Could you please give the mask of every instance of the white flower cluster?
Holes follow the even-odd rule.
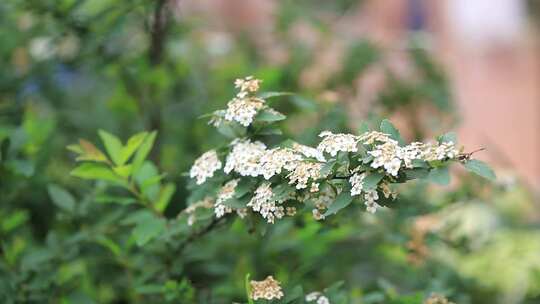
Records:
[[[284,294],[281,288],[279,281],[275,280],[272,276],[268,276],[265,280],[261,281],[253,281],[255,280],[250,281],[250,285],[251,289],[250,297],[254,300],[263,299],[267,300],[280,299],[284,296]]]
[[[276,174],[280,174],[283,168],[289,171],[294,169],[298,161],[299,161],[303,158],[289,149],[278,148],[274,148],[265,152],[260,159],[260,173],[265,179],[269,179]]]
[[[389,135],[379,132],[368,132],[360,136],[360,141],[367,145],[374,145],[374,149],[369,151],[368,154],[374,157],[370,167],[377,168],[383,168],[389,174],[396,177],[403,163],[408,168],[412,168],[412,161],[417,159],[426,161],[441,160],[446,158],[453,159],[460,153],[455,147],[454,143],[450,142],[445,142],[440,144],[425,143],[415,142],[401,148],[397,141],[390,138]]]
[[[446,158],[452,159],[456,158],[459,154],[459,150],[455,146],[454,142],[444,142],[439,145],[431,143],[424,144],[422,152],[422,159],[427,161],[442,160]]]
[[[263,143],[258,141],[252,142],[248,140],[238,140],[233,143],[233,149],[227,157],[224,172],[228,174],[233,170],[242,176],[250,176],[255,177],[260,175],[260,168],[259,161],[266,151],[266,147]]]
[[[355,173],[348,179],[352,187],[351,190],[351,196],[360,195],[363,191],[367,211],[371,213],[375,213],[378,207],[382,207],[376,202],[379,198],[377,189],[380,189],[385,197],[395,199],[397,195],[390,187],[386,182],[382,182],[376,189],[371,190],[364,190],[364,180],[367,174],[363,173]]]
[[[228,213],[232,213],[232,208],[224,204],[224,202],[230,199],[234,196],[235,191],[239,181],[239,179],[234,179],[227,182],[220,190],[217,196],[216,202],[214,206],[214,211],[217,218],[221,217]]]
[[[351,190],[351,196],[360,195],[363,190],[364,180],[367,174],[363,173],[354,173],[349,179],[349,181],[352,187]]]
[[[375,190],[371,190],[365,191],[364,196],[365,201],[364,203],[366,206],[366,210],[371,213],[375,213],[377,209],[377,208],[382,207],[376,202],[379,198],[378,193],[376,189]]]
[[[293,143],[292,149],[298,152],[299,152],[304,155],[304,156],[309,158],[313,158],[320,162],[326,162],[326,160],[323,154],[320,150],[304,145],[296,143]]]
[[[323,138],[317,148],[319,151],[328,153],[332,156],[336,156],[337,153],[341,151],[346,152],[358,152],[358,145],[359,137],[351,134],[347,134],[341,133],[335,134],[329,131],[323,131],[318,135]]]
[[[279,219],[283,217],[285,209],[281,206],[277,206],[276,202],[273,198],[274,195],[271,187],[269,182],[262,183],[256,190],[255,194],[247,205],[253,209],[253,211],[258,212],[266,219],[268,223],[274,223],[276,218]]]
[[[364,184],[364,180],[367,175],[364,173],[355,173],[348,179],[352,187],[351,190],[351,195],[353,196],[362,194],[363,191],[365,202],[366,210],[371,213],[375,213],[380,206],[375,202],[379,197],[376,189],[371,190],[367,190],[363,189]]]
[[[216,151],[210,150],[201,155],[194,163],[190,170],[190,178],[196,178],[196,184],[200,185],[205,182],[207,178],[213,177],[215,171],[221,169],[222,164],[217,155]]]
[[[265,102],[263,99],[252,96],[251,94],[256,93],[259,89],[261,81],[250,76],[243,79],[237,79],[235,82],[235,87],[240,89],[240,91],[227,105],[227,109],[223,112],[218,111],[214,114],[218,116],[223,115],[223,118],[228,121],[235,121],[246,127],[252,123],[254,118],[261,109],[265,107]],[[211,123],[218,126],[221,122],[220,119],[214,119]]]
[[[303,152],[294,149],[284,148],[276,148],[267,150],[265,145],[259,141],[253,142],[246,140],[234,142],[231,153],[227,157],[224,170],[227,174],[234,171],[243,176],[257,177],[262,175],[267,180],[273,176],[281,173],[283,169],[288,171],[289,184],[296,184],[296,189],[301,189],[306,188],[309,179],[315,180],[320,177],[320,173],[321,163],[305,161],[306,153],[315,158],[321,159],[322,155],[309,150],[307,146],[297,145],[296,149],[303,149]],[[316,188],[316,183],[312,187]],[[303,157],[300,153],[304,154]]]
[[[308,161],[300,161],[295,164],[294,168],[287,176],[289,179],[289,184],[296,184],[296,189],[302,189],[306,188],[309,179],[315,180],[320,178],[320,172],[322,165],[321,163],[312,162]],[[312,183],[312,187],[318,188],[318,183]]]
[[[316,304],[330,304],[330,303],[329,299],[320,292],[315,291],[310,293],[305,296],[305,301],[308,302],[316,302]]]
[[[241,98],[235,97],[227,104],[228,106],[225,112],[224,120],[231,121],[236,121],[242,125],[246,127],[250,125],[260,109],[264,108],[264,100],[259,98],[253,97],[245,97]]]

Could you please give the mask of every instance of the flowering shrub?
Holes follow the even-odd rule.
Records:
[[[471,154],[457,148],[455,135],[451,133],[439,137],[436,142],[425,143],[417,142],[406,144],[395,127],[387,119],[382,122],[379,131],[369,131],[366,126],[360,135],[326,132],[320,133],[321,140],[317,147],[310,147],[288,139],[271,147],[264,142],[268,137],[282,134],[275,123],[284,119],[284,115],[271,108],[266,98],[279,96],[285,93],[269,93],[257,95],[261,81],[250,76],[236,81],[235,85],[240,91],[228,104],[227,109],[215,111],[210,121],[222,133],[232,139],[229,145],[205,153],[196,160],[190,171],[190,176],[198,186],[209,180],[222,186],[215,198],[205,197],[210,200],[215,199],[215,216],[219,218],[234,211],[242,218],[248,215],[259,215],[271,224],[285,216],[295,215],[298,209],[310,209],[314,217],[319,221],[356,201],[362,201],[367,211],[373,213],[382,206],[392,207],[397,194],[396,185],[412,180],[426,178],[442,184],[449,182],[448,165],[453,162],[461,163],[468,169],[487,178],[493,178],[493,173],[483,162],[470,159]]]
[[[235,81],[238,93],[227,105],[227,109],[210,113],[210,123],[231,140],[228,144],[203,153],[194,163],[188,174],[192,182],[188,206],[172,219],[163,215],[175,190],[175,184],[162,181],[164,176],[147,157],[157,136],[156,132],[144,132],[134,135],[124,145],[117,137],[103,130],[99,132],[107,153],[103,152],[86,140],[67,147],[78,154],[77,160],[83,163],[72,171],[72,175],[86,179],[103,181],[108,186],[109,192],[98,197],[98,201],[111,201],[122,204],[138,204],[144,207],[127,218],[124,222],[133,226],[132,234],[138,245],[142,246],[153,240],[160,240],[179,250],[205,233],[213,229],[232,213],[256,227],[271,224],[287,216],[291,217],[304,211],[311,213],[315,220],[323,220],[352,204],[363,204],[367,212],[374,213],[380,209],[397,207],[398,185],[417,179],[426,179],[442,185],[449,182],[448,166],[452,163],[462,164],[470,171],[489,179],[494,179],[493,171],[483,162],[471,159],[472,153],[466,153],[456,146],[455,134],[448,133],[429,143],[414,142],[406,144],[397,129],[387,120],[383,120],[379,130],[370,130],[365,124],[358,135],[325,131],[320,134],[320,143],[314,148],[289,139],[278,141],[281,132],[277,123],[287,117],[270,107],[270,99],[290,93],[259,93],[260,80],[249,77]],[[278,281],[271,276],[263,280],[246,282],[249,300],[277,300],[289,304],[295,297],[282,290]],[[319,291],[305,295],[305,301],[320,304],[330,303],[329,297]],[[132,196],[118,195],[117,187],[127,190]],[[184,238],[182,242],[175,241],[176,237]],[[296,297],[301,293],[294,291]]]

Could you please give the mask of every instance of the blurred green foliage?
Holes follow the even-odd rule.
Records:
[[[353,211],[318,223],[310,217],[278,222],[263,233],[250,231],[244,222],[235,219],[227,228],[221,225],[192,242],[181,227],[168,227],[167,242],[148,242],[148,236],[165,233],[161,227],[187,206],[188,186],[184,174],[196,156],[224,140],[198,116],[223,106],[233,95],[229,86],[236,77],[252,74],[264,80],[266,90],[299,92],[299,96],[278,98],[273,106],[293,117],[284,130],[304,143],[312,144],[321,129],[337,131],[359,128],[358,120],[349,121],[346,107],[322,97],[326,91],[355,92],[354,81],[371,67],[381,65],[387,82],[363,120],[374,126],[384,116],[404,113],[413,122],[423,121],[415,111],[420,104],[435,108],[444,117],[455,122],[449,90],[444,75],[421,44],[411,43],[407,52],[418,72],[415,78],[397,76],[382,58],[383,50],[365,39],[348,40],[342,66],[321,87],[311,88],[301,84],[301,73],[314,63],[317,51],[285,34],[295,22],[307,22],[322,36],[338,36],[321,15],[332,13],[339,15],[362,4],[356,1],[335,1],[321,6],[305,1],[283,1],[278,4],[274,29],[288,55],[288,62],[276,63],[264,56],[264,51],[246,32],[225,28],[225,39],[205,40],[215,29],[205,26],[205,15],[174,16],[172,1],[11,0],[0,3],[0,168],[0,303],[218,303],[245,302],[244,277],[249,272],[254,279],[272,274],[288,288],[301,285],[304,291],[320,291],[342,280],[344,285],[332,292],[336,303],[419,303],[433,292],[445,295],[457,303],[537,303],[540,299],[538,215],[526,190],[518,183],[500,182],[493,187],[474,177],[463,177],[460,183],[442,192],[422,183],[406,190],[397,203],[404,207],[372,215]],[[150,130],[141,137],[157,136],[145,167],[146,175],[159,177],[148,193],[167,196],[158,217],[141,209],[120,190],[111,197],[104,196],[105,183],[92,184],[69,176],[75,159],[66,146],[83,138],[98,143],[98,128],[125,139],[132,134]],[[437,132],[447,127],[430,121],[412,127],[412,138],[421,138],[425,132]],[[100,132],[108,143],[101,150],[124,149],[108,133]],[[132,227],[140,227],[133,235]]]

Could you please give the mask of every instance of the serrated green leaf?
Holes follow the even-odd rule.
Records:
[[[426,168],[415,168],[411,169],[408,169],[404,170],[405,175],[408,180],[423,178],[426,178],[428,175],[430,171]]]
[[[124,165],[113,167],[113,171],[118,175],[124,178],[126,178],[130,176],[132,172],[132,165],[130,164],[126,165]]]
[[[389,120],[385,119],[381,122],[380,128],[381,132],[385,133],[390,135],[391,138],[397,141],[398,141],[399,145],[404,145],[405,143],[399,132]]]
[[[65,211],[69,212],[73,212],[75,208],[75,198],[67,191],[59,186],[51,183],[48,187],[48,192],[50,197],[54,204]]]
[[[259,94],[258,93],[258,97],[264,99],[272,98],[275,97],[286,96],[295,95],[294,93],[288,92],[263,92]]]
[[[98,133],[102,141],[109,156],[113,161],[116,165],[124,165],[121,161],[121,151],[123,147],[123,146],[120,140],[114,135],[104,130],[99,130]]]
[[[331,215],[336,213],[340,210],[346,207],[351,203],[353,198],[352,197],[350,193],[350,191],[344,189],[336,198],[334,202],[330,205],[324,215],[326,216]]]
[[[469,171],[487,179],[494,181],[496,180],[496,176],[493,170],[485,163],[482,161],[473,159],[468,161],[463,164],[465,168]]]
[[[364,178],[363,187],[364,190],[372,190],[376,188],[378,184],[383,178],[385,176],[383,173],[377,172],[372,172],[370,173],[366,173],[366,177]]]
[[[125,185],[127,183],[122,178],[117,175],[109,168],[104,165],[96,163],[84,163],[71,171],[70,175],[84,179],[97,180],[102,180],[111,182],[116,183],[121,185]]]
[[[122,164],[126,163],[129,159],[141,145],[144,141],[147,136],[148,136],[148,132],[142,132],[137,134],[136,134],[129,138],[125,146],[121,148],[120,155],[120,161]]]
[[[324,177],[328,176],[332,171],[336,163],[336,161],[329,161],[325,163],[321,166],[320,173],[320,175]]]
[[[273,126],[267,126],[258,131],[257,132],[258,135],[282,135],[283,133],[281,129],[277,127]]]
[[[85,161],[108,162],[106,155],[102,152],[90,142],[81,138],[79,141],[79,146],[75,145],[81,150],[79,155],[76,160],[79,161]],[[67,147],[71,147],[72,151],[78,150],[72,145]]]
[[[440,136],[438,139],[439,141],[439,143],[447,142],[451,142],[455,144],[457,144],[457,134],[454,132],[449,132],[445,134]]]
[[[256,183],[256,180],[252,179],[242,179],[240,181],[235,189],[234,197],[239,198],[243,196],[247,193],[253,190],[254,187]]]
[[[123,205],[128,205],[133,204],[137,202],[137,200],[131,197],[127,197],[110,195],[106,195],[102,194],[95,197],[95,201],[98,203],[107,204],[111,203]]]
[[[279,121],[286,119],[286,116],[274,110],[267,109],[263,109],[265,110],[260,111],[255,118],[256,121],[268,122],[272,122]]]
[[[246,133],[246,128],[234,122],[222,122],[217,128],[218,132],[219,132],[223,135],[229,138],[235,138],[244,136]]]
[[[132,233],[138,246],[142,246],[163,233],[166,227],[166,223],[164,219],[160,218],[149,212],[145,212],[137,219],[137,223],[135,227],[132,231]]]
[[[152,148],[155,141],[157,135],[157,131],[152,131],[146,136],[144,140],[141,144],[136,152],[132,163],[133,165],[133,172],[137,172],[146,159]]]
[[[285,297],[282,302],[282,303],[287,304],[292,303],[296,300],[300,299],[304,297],[304,292],[302,286],[295,286],[293,289],[287,292]]]
[[[441,185],[445,185],[449,184],[450,180],[450,176],[449,172],[448,167],[438,167],[431,170],[430,171],[427,177],[428,180],[434,183]]]

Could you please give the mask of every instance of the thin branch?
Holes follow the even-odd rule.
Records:
[[[205,227],[201,230],[197,232],[192,234],[177,248],[176,253],[177,254],[181,253],[189,244],[207,234],[222,224],[225,223],[226,217],[216,218],[214,217],[208,226]]]

